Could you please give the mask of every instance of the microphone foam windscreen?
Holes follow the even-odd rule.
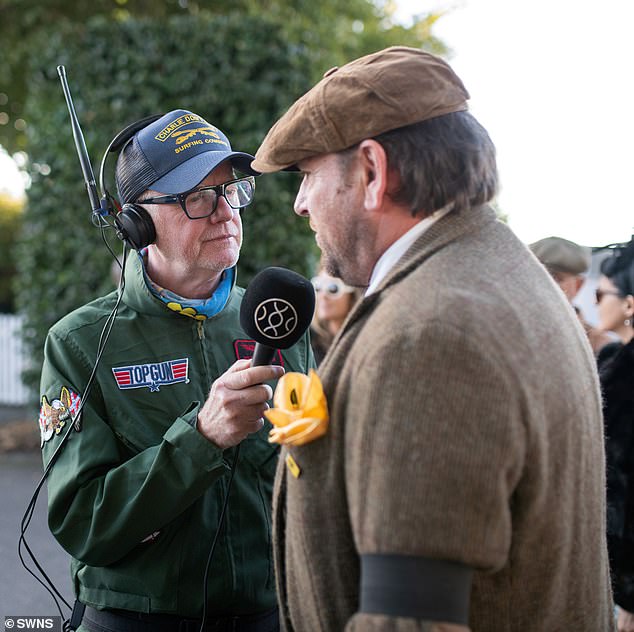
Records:
[[[258,343],[274,348],[285,349],[295,344],[309,327],[313,316],[315,304],[315,293],[311,282],[299,274],[287,269],[278,267],[269,267],[258,273],[249,284],[244,295],[240,311],[240,323],[245,332]]]

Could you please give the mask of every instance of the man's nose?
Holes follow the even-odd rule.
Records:
[[[219,196],[216,209],[213,214],[209,216],[212,223],[217,223],[229,221],[234,218],[234,213],[238,212],[238,210],[231,207],[223,196]]]
[[[294,212],[299,216],[305,217],[309,215],[309,213],[306,202],[306,198],[303,192],[303,185],[302,185],[296,197],[294,204]]]

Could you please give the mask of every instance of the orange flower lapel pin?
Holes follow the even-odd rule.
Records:
[[[273,401],[274,407],[264,413],[274,427],[269,434],[269,442],[287,445],[302,445],[323,436],[327,431],[329,420],[327,403],[321,382],[316,372],[311,369],[308,376],[301,373],[291,372],[284,375],[279,381],[275,390]]]

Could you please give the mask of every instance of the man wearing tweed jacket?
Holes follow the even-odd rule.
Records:
[[[397,47],[369,55],[329,72],[273,126],[252,164],[258,171],[299,170],[303,176],[294,212],[309,219],[329,272],[353,286],[368,286],[365,297],[350,314],[319,370],[331,414],[327,434],[307,444],[284,446],[277,474],[274,513],[275,551],[282,626],[289,632],[459,631],[488,632],[595,632],[613,629],[605,530],[605,484],[600,394],[592,353],[582,328],[544,269],[487,205],[497,190],[495,151],[487,133],[467,110],[468,91],[445,61],[419,50]]]

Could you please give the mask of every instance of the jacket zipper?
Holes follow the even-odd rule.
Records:
[[[202,358],[202,364],[205,374],[205,379],[208,383],[210,373],[206,354],[205,343],[205,335],[203,323],[202,321],[197,321],[196,326],[197,334],[200,345],[200,349]],[[212,384],[207,384],[208,389]]]

